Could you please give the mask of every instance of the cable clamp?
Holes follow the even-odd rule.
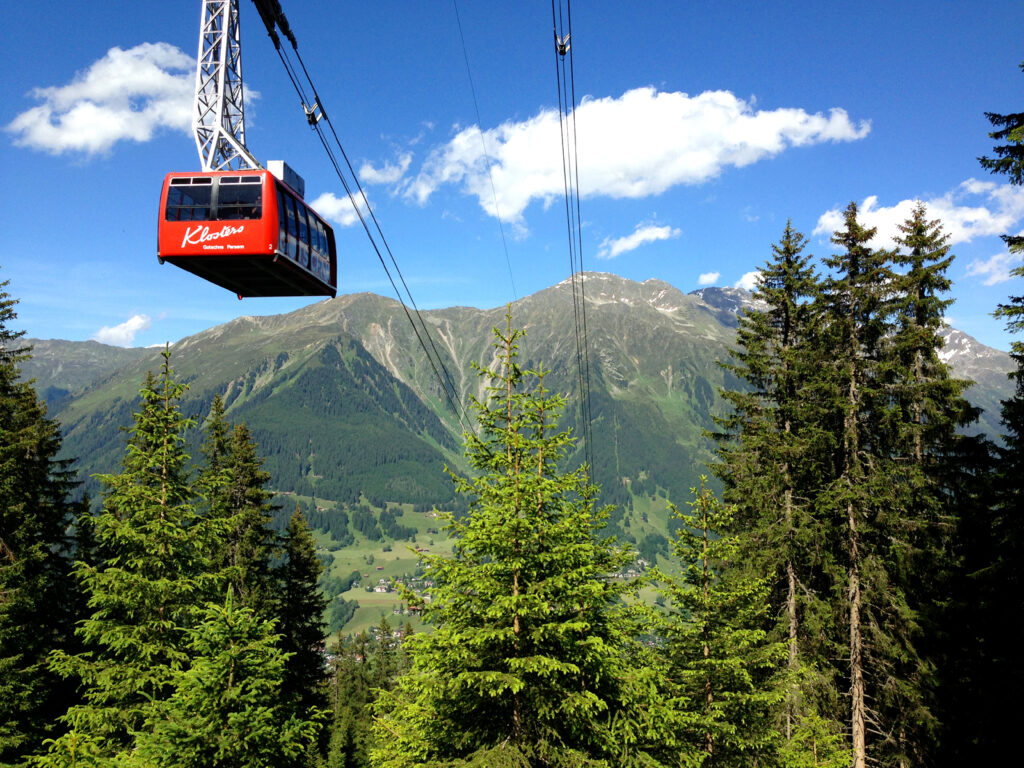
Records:
[[[303,107],[305,112],[307,121],[310,126],[315,126],[322,119],[323,115],[322,109],[318,100],[311,107],[303,103]]]

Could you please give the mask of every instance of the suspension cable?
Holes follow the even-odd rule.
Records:
[[[456,0],[452,0],[465,62],[467,75],[472,95],[477,122],[477,127],[484,156],[494,205],[495,215],[498,225],[507,266],[514,300],[518,300],[507,243],[501,218],[492,171],[492,160],[488,152],[482,128],[482,122],[468,55],[462,24]]]
[[[579,201],[578,160],[576,145],[574,68],[572,62],[571,8],[568,13],[568,29],[565,24],[560,0],[557,14],[552,0],[552,19],[555,49],[556,78],[558,93],[566,219],[569,247],[570,273],[573,301],[574,326],[576,345],[578,386],[580,395],[580,424],[584,445],[584,453],[588,474],[593,472],[593,448],[589,350],[585,317],[586,309],[582,255],[582,232]],[[566,73],[565,60],[568,52],[571,68]],[[577,273],[580,277],[577,288]]]
[[[568,51],[570,66],[570,75],[572,130],[573,163],[575,179],[575,195],[577,230],[577,255],[580,277],[581,312],[583,335],[584,372],[586,392],[587,428],[589,437],[592,443],[592,427],[593,421],[590,379],[589,339],[587,327],[585,291],[585,271],[583,262],[582,221],[580,209],[578,146],[576,126],[576,104],[573,49],[571,44]],[[568,33],[571,38],[572,30],[571,0],[566,0],[568,24]],[[591,451],[591,463],[594,458]]]
[[[445,364],[401,271],[351,162],[342,144],[298,49],[297,42],[278,6],[271,22],[264,14],[263,8],[257,3],[281,61],[301,102],[308,121],[317,134],[340,181],[381,264],[439,384],[451,410],[458,419],[463,432],[468,432],[466,412],[450,372]],[[279,25],[290,41],[303,74],[300,78],[272,25]],[[352,182],[347,178],[331,144],[320,125],[321,121],[326,122],[335,145],[343,158]],[[413,308],[411,312],[382,253],[383,246]],[[374,224],[377,236],[371,230],[363,211],[364,206]],[[307,98],[303,81],[310,87],[313,99]],[[359,205],[355,191],[359,193],[363,206]]]

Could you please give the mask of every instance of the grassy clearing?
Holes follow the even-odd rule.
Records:
[[[422,572],[416,547],[431,554],[451,556],[453,543],[443,529],[443,521],[432,513],[414,512],[411,504],[391,505],[393,510],[402,509],[397,522],[417,531],[411,541],[384,540],[372,541],[353,531],[355,543],[341,548],[332,537],[323,531],[314,531],[319,553],[331,555],[328,576],[344,579],[356,570],[361,578],[352,588],[340,595],[345,601],[357,601],[360,607],[340,631],[344,635],[354,635],[379,624],[383,616],[394,626],[402,625],[408,620],[417,632],[425,627],[415,613],[395,614],[395,609],[403,605],[399,592],[373,592],[373,588],[382,584],[391,585],[394,581],[409,579]],[[627,529],[639,541],[651,533],[668,537],[666,500],[660,496],[656,498],[643,497],[634,499],[634,508],[627,516]],[[653,587],[647,586],[640,591],[640,600],[653,605],[656,595]],[[671,560],[659,555],[657,564],[668,572],[675,572],[679,567]],[[317,498],[316,504],[326,510],[336,508],[335,503]],[[306,507],[312,499],[295,497]],[[379,515],[381,508],[373,508],[374,513]]]

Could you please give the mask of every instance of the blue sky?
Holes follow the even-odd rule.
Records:
[[[637,280],[660,278],[684,290],[749,281],[790,217],[818,257],[830,253],[829,232],[847,202],[856,201],[884,245],[915,199],[923,199],[953,238],[953,325],[1003,350],[1010,341],[990,312],[1001,301],[1024,290],[998,234],[1024,232],[1024,191],[986,174],[975,160],[992,149],[984,113],[1024,109],[1023,2],[631,2],[578,2],[572,8],[584,267]],[[199,168],[190,123],[200,3],[105,0],[101,3],[39,1],[6,8],[0,143],[2,226],[0,274],[19,303],[19,324],[30,336],[141,345],[170,342],[241,315],[275,314],[299,308],[313,299],[238,299],[155,257],[158,195],[164,173]],[[283,1],[299,46],[419,307],[498,306],[566,279],[570,270],[564,210],[550,1],[458,3],[479,110],[478,122],[452,0],[361,3]],[[339,249],[339,293],[392,290],[311,129],[251,2],[242,0],[243,72],[248,90],[247,144],[260,160],[284,159],[306,178],[306,197],[334,220]],[[481,154],[481,130],[492,164],[493,194]]]

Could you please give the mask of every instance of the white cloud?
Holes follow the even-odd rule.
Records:
[[[983,285],[990,286],[1012,279],[1011,271],[1024,263],[1024,254],[1013,254],[1006,251],[995,255],[986,260],[973,260],[966,267],[966,276],[984,277]]]
[[[370,163],[366,162],[359,169],[360,178],[363,183],[370,184],[392,184],[401,180],[410,166],[412,158],[412,153],[405,153],[398,158],[397,164],[387,161],[382,169],[374,168]]]
[[[714,285],[719,279],[722,273],[718,272],[701,273],[698,278],[698,285],[704,286],[709,285]]]
[[[152,323],[149,316],[142,314],[136,314],[123,323],[112,327],[103,326],[90,338],[104,344],[125,347],[131,346],[137,333],[148,329]]]
[[[618,98],[584,99],[576,111],[580,194],[584,197],[640,198],[661,193],[678,184],[698,184],[715,177],[728,167],[741,167],[778,154],[787,148],[826,142],[851,141],[865,137],[871,128],[868,122],[853,123],[843,109],[811,114],[799,109],[755,110],[753,104],[725,91],[708,91],[696,96],[646,87],[628,91]],[[525,209],[534,199],[549,203],[564,193],[559,112],[547,108],[527,120],[506,123],[483,132],[494,185],[493,196],[479,130],[475,125],[458,131],[448,143],[431,151],[417,176],[406,185],[404,194],[422,204],[443,184],[461,184],[464,191],[477,197],[483,210],[506,221],[520,222]]]
[[[144,43],[127,50],[112,48],[85,71],[77,73],[68,85],[34,89],[30,94],[42,103],[20,114],[5,128],[14,135],[16,144],[51,153],[79,152],[89,155],[107,152],[119,140],[148,141],[160,127],[190,132],[194,91],[195,59],[168,43]]]
[[[755,270],[744,274],[734,285],[733,287],[742,289],[753,292],[758,286],[760,275],[760,270]]]
[[[926,205],[928,218],[941,220],[944,230],[950,237],[950,244],[969,242],[975,238],[1007,233],[1024,219],[1024,188],[970,178],[942,196],[923,201]],[[909,218],[917,200],[905,199],[892,206],[878,206],[878,196],[868,196],[858,208],[858,222],[869,227],[877,227],[878,231],[870,244],[876,248],[892,248],[892,238],[899,234],[897,226]],[[843,226],[843,210],[836,208],[821,214],[813,235],[830,235]]]
[[[661,226],[638,224],[636,228],[632,234],[618,238],[605,238],[601,244],[596,255],[600,259],[612,259],[624,253],[634,250],[643,244],[677,237],[681,234],[681,230],[667,226]]]
[[[346,196],[340,198],[329,192],[322,194],[310,203],[310,206],[325,218],[343,227],[354,225],[359,221],[355,206],[350,197]],[[369,215],[369,210],[361,195],[357,195],[359,208],[365,218]]]

